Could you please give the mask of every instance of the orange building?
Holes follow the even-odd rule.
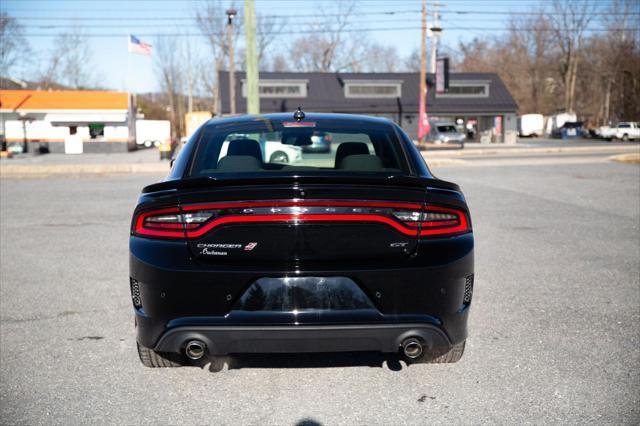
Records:
[[[35,145],[40,149],[45,148],[53,152],[64,152],[64,141],[72,135],[82,140],[85,152],[98,152],[125,151],[135,146],[135,117],[131,120],[133,110],[128,92],[64,90],[49,91],[39,90],[0,90],[0,130],[8,144],[24,148]]]

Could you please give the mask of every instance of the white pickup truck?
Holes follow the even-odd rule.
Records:
[[[640,124],[637,122],[620,122],[614,130],[613,135],[616,139],[619,139],[624,141],[631,140],[640,140]]]

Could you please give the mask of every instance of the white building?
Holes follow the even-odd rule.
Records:
[[[135,148],[135,126],[129,118],[132,108],[129,96],[126,92],[59,90],[52,91],[36,90],[0,90],[0,133],[9,145],[16,145],[30,149],[47,149],[51,152],[64,152],[64,145],[70,138],[81,139],[84,152],[123,152]]]

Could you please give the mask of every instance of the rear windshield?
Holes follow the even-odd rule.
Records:
[[[442,133],[453,133],[457,132],[457,130],[455,126],[451,125],[440,125],[438,126],[437,127],[438,131]]]
[[[409,170],[396,133],[391,125],[359,121],[310,120],[300,123],[293,121],[275,121],[259,118],[250,122],[211,124],[206,127],[198,144],[190,172],[191,176],[224,176],[243,174],[251,175],[332,174],[348,173],[375,174],[408,174]]]

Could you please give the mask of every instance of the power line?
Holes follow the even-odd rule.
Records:
[[[73,24],[43,23],[41,24],[31,24],[23,25],[24,28],[35,29],[69,28],[70,29],[78,28],[82,29],[101,28],[129,28],[133,27],[138,28],[167,28],[167,23],[141,24],[107,24],[103,25],[97,24]],[[366,24],[374,24],[395,23],[408,22],[408,18],[395,18],[397,19],[377,20],[373,20],[361,21]],[[296,20],[296,22],[288,26],[305,26],[317,24],[326,24],[326,22],[317,20],[315,21],[302,21]]]
[[[100,21],[107,20],[130,21],[152,21],[156,20],[160,21],[175,20],[193,20],[195,16],[170,16],[166,17],[158,16],[148,16],[148,12],[131,10],[130,12],[138,12],[147,14],[139,17],[131,16],[122,17],[68,16],[48,16],[12,15],[13,18],[24,20],[39,20],[50,21],[73,20]],[[531,12],[523,11],[519,12],[499,11],[473,10],[441,10],[439,15],[463,15],[458,18],[468,17],[473,19],[473,15],[519,16],[561,16],[561,13],[549,12]],[[343,14],[261,14],[259,18],[314,18],[337,17],[343,17]],[[357,17],[363,16],[415,14],[419,16],[420,10],[389,10],[388,11],[368,12],[363,12],[357,13]],[[640,12],[608,12],[606,16],[640,16]],[[172,11],[159,9],[154,12],[164,12],[169,13]],[[97,12],[101,10],[86,10],[83,12]],[[102,11],[113,11],[113,9],[102,9]]]
[[[22,16],[17,15],[12,17],[20,20],[39,21],[59,21],[72,20],[95,21],[113,20],[122,21],[164,21],[187,20],[194,20],[197,15],[189,16],[169,16],[167,17],[153,16],[131,17],[133,16],[119,17],[73,16],[63,17],[57,16],[53,17],[31,16],[26,15]],[[259,18],[315,18],[338,17],[344,17],[344,14],[293,14],[289,15],[261,14]],[[419,14],[420,10],[401,10],[397,11],[362,12],[357,14],[357,17],[363,16],[386,15]],[[225,17],[219,17],[221,20]]]
[[[345,29],[341,31],[347,33],[352,32],[383,32],[388,31],[417,30],[421,27],[405,27],[366,28]],[[142,37],[207,37],[207,34],[197,33],[136,33],[137,36]],[[126,36],[128,32],[120,33],[97,33],[83,34],[83,37],[90,38],[113,38]],[[258,32],[258,34],[265,35],[287,35],[310,34],[317,34],[317,31],[311,31],[302,30],[298,31],[266,32]],[[637,31],[633,29],[615,28],[599,28],[591,29],[587,28],[582,31],[587,32],[630,32]],[[452,29],[466,31],[491,31],[493,32],[506,30],[508,28],[468,27],[457,27]],[[529,31],[533,32],[542,31],[546,32],[557,31],[576,31],[576,29],[564,29],[566,28],[554,29],[526,28],[518,28],[518,31]],[[28,34],[23,34],[27,37],[55,37],[59,35],[58,33],[32,33]]]

